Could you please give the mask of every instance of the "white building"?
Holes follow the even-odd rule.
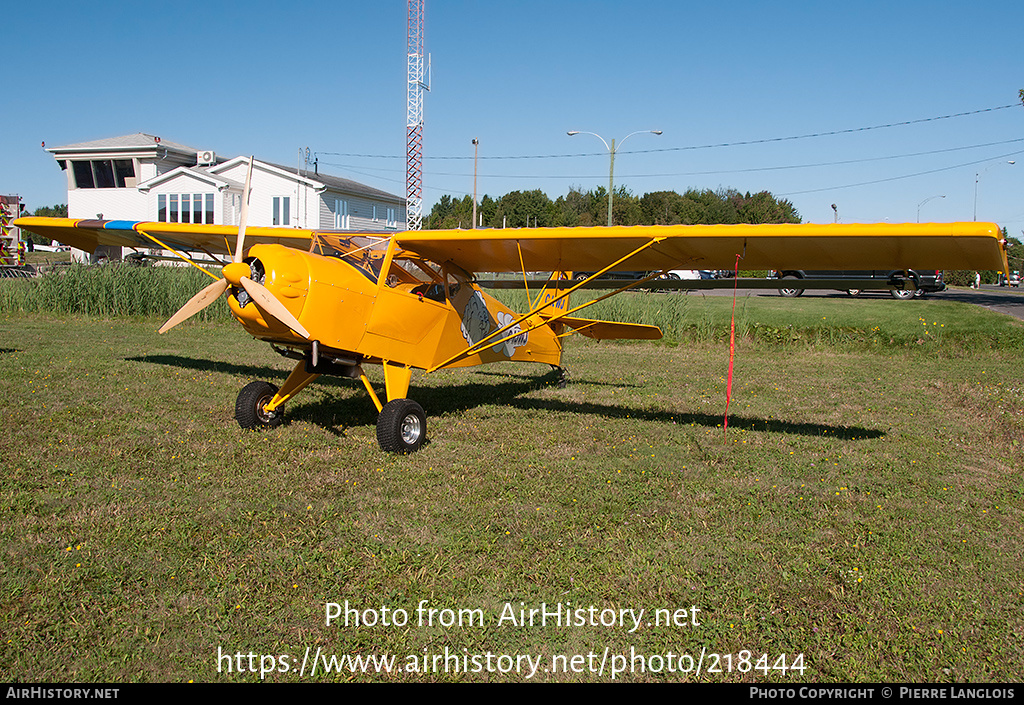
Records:
[[[198,150],[143,133],[49,148],[68,179],[68,213],[70,218],[220,224],[237,225],[248,160],[245,156],[225,160],[211,151]],[[383,231],[406,229],[405,199],[350,180],[254,160],[248,223],[255,226],[277,226],[324,230]],[[100,253],[119,259],[119,247],[114,252]]]

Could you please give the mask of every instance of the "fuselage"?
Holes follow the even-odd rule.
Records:
[[[519,316],[478,288],[461,269],[399,256],[385,258],[328,256],[270,244],[253,245],[245,260],[253,274],[250,278],[266,287],[310,333],[310,339],[304,339],[270,316],[265,316],[242,289],[232,287],[228,299],[232,315],[256,338],[300,350],[309,348],[315,339],[323,352],[365,362],[385,362],[429,370],[479,342],[493,343],[447,366],[467,366],[511,360],[560,365],[562,345],[550,326],[544,325],[535,317],[513,324]],[[506,331],[487,337],[508,326]]]

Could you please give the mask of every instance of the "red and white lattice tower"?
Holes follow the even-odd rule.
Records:
[[[407,43],[408,74],[407,79],[407,152],[406,175],[407,227],[411,230],[421,230],[423,215],[423,116],[424,92],[429,89],[425,82],[424,39],[424,8],[425,0],[408,0]]]

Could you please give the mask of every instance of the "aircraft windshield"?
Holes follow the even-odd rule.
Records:
[[[347,237],[331,236],[317,233],[314,236],[310,251],[314,253],[329,257],[336,257],[345,261],[357,269],[373,282],[377,281],[388,243],[388,238],[355,235]]]
[[[469,275],[451,263],[444,267],[410,252],[399,250],[394,255],[384,281],[387,287],[443,303],[447,297],[456,295],[463,283],[470,279]],[[335,234],[315,233],[310,252],[328,257],[336,257],[345,261],[354,267],[370,280],[376,282],[380,281],[381,270],[387,251],[390,238],[364,235],[343,236]]]

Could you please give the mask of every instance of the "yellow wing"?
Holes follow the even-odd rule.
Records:
[[[827,225],[804,224],[752,225],[634,226],[497,230],[403,232],[396,236],[401,246],[437,261],[451,260],[468,271],[596,271],[632,253],[615,270],[706,269],[733,269],[737,255],[741,255],[740,269],[795,269],[828,270],[861,269],[949,269],[1008,270],[1000,228],[993,223],[953,223],[949,224],[849,224]]]
[[[801,269],[824,270],[863,269],[938,269],[1009,270],[1000,229],[995,223],[951,223],[947,224],[863,224],[695,225],[473,230],[430,230],[393,233],[345,233],[355,235],[394,237],[400,247],[437,262],[453,262],[469,272],[570,271],[597,271],[617,262],[615,270],[732,269],[737,255],[741,255],[740,269]],[[22,229],[92,252],[98,244],[153,248],[157,244],[148,235],[175,249],[229,255],[237,230],[236,226],[40,218],[30,217],[14,221]],[[290,228],[252,227],[246,230],[246,244],[275,243],[307,250],[316,231]]]
[[[15,221],[22,229],[91,253],[100,245],[146,248],[159,247],[147,234],[178,251],[197,251],[228,255],[232,253],[238,231],[238,225],[211,225],[113,220],[109,221],[34,217],[25,217]],[[247,227],[245,235],[246,246],[263,243],[281,244],[295,248],[308,249],[313,231],[289,228]]]

